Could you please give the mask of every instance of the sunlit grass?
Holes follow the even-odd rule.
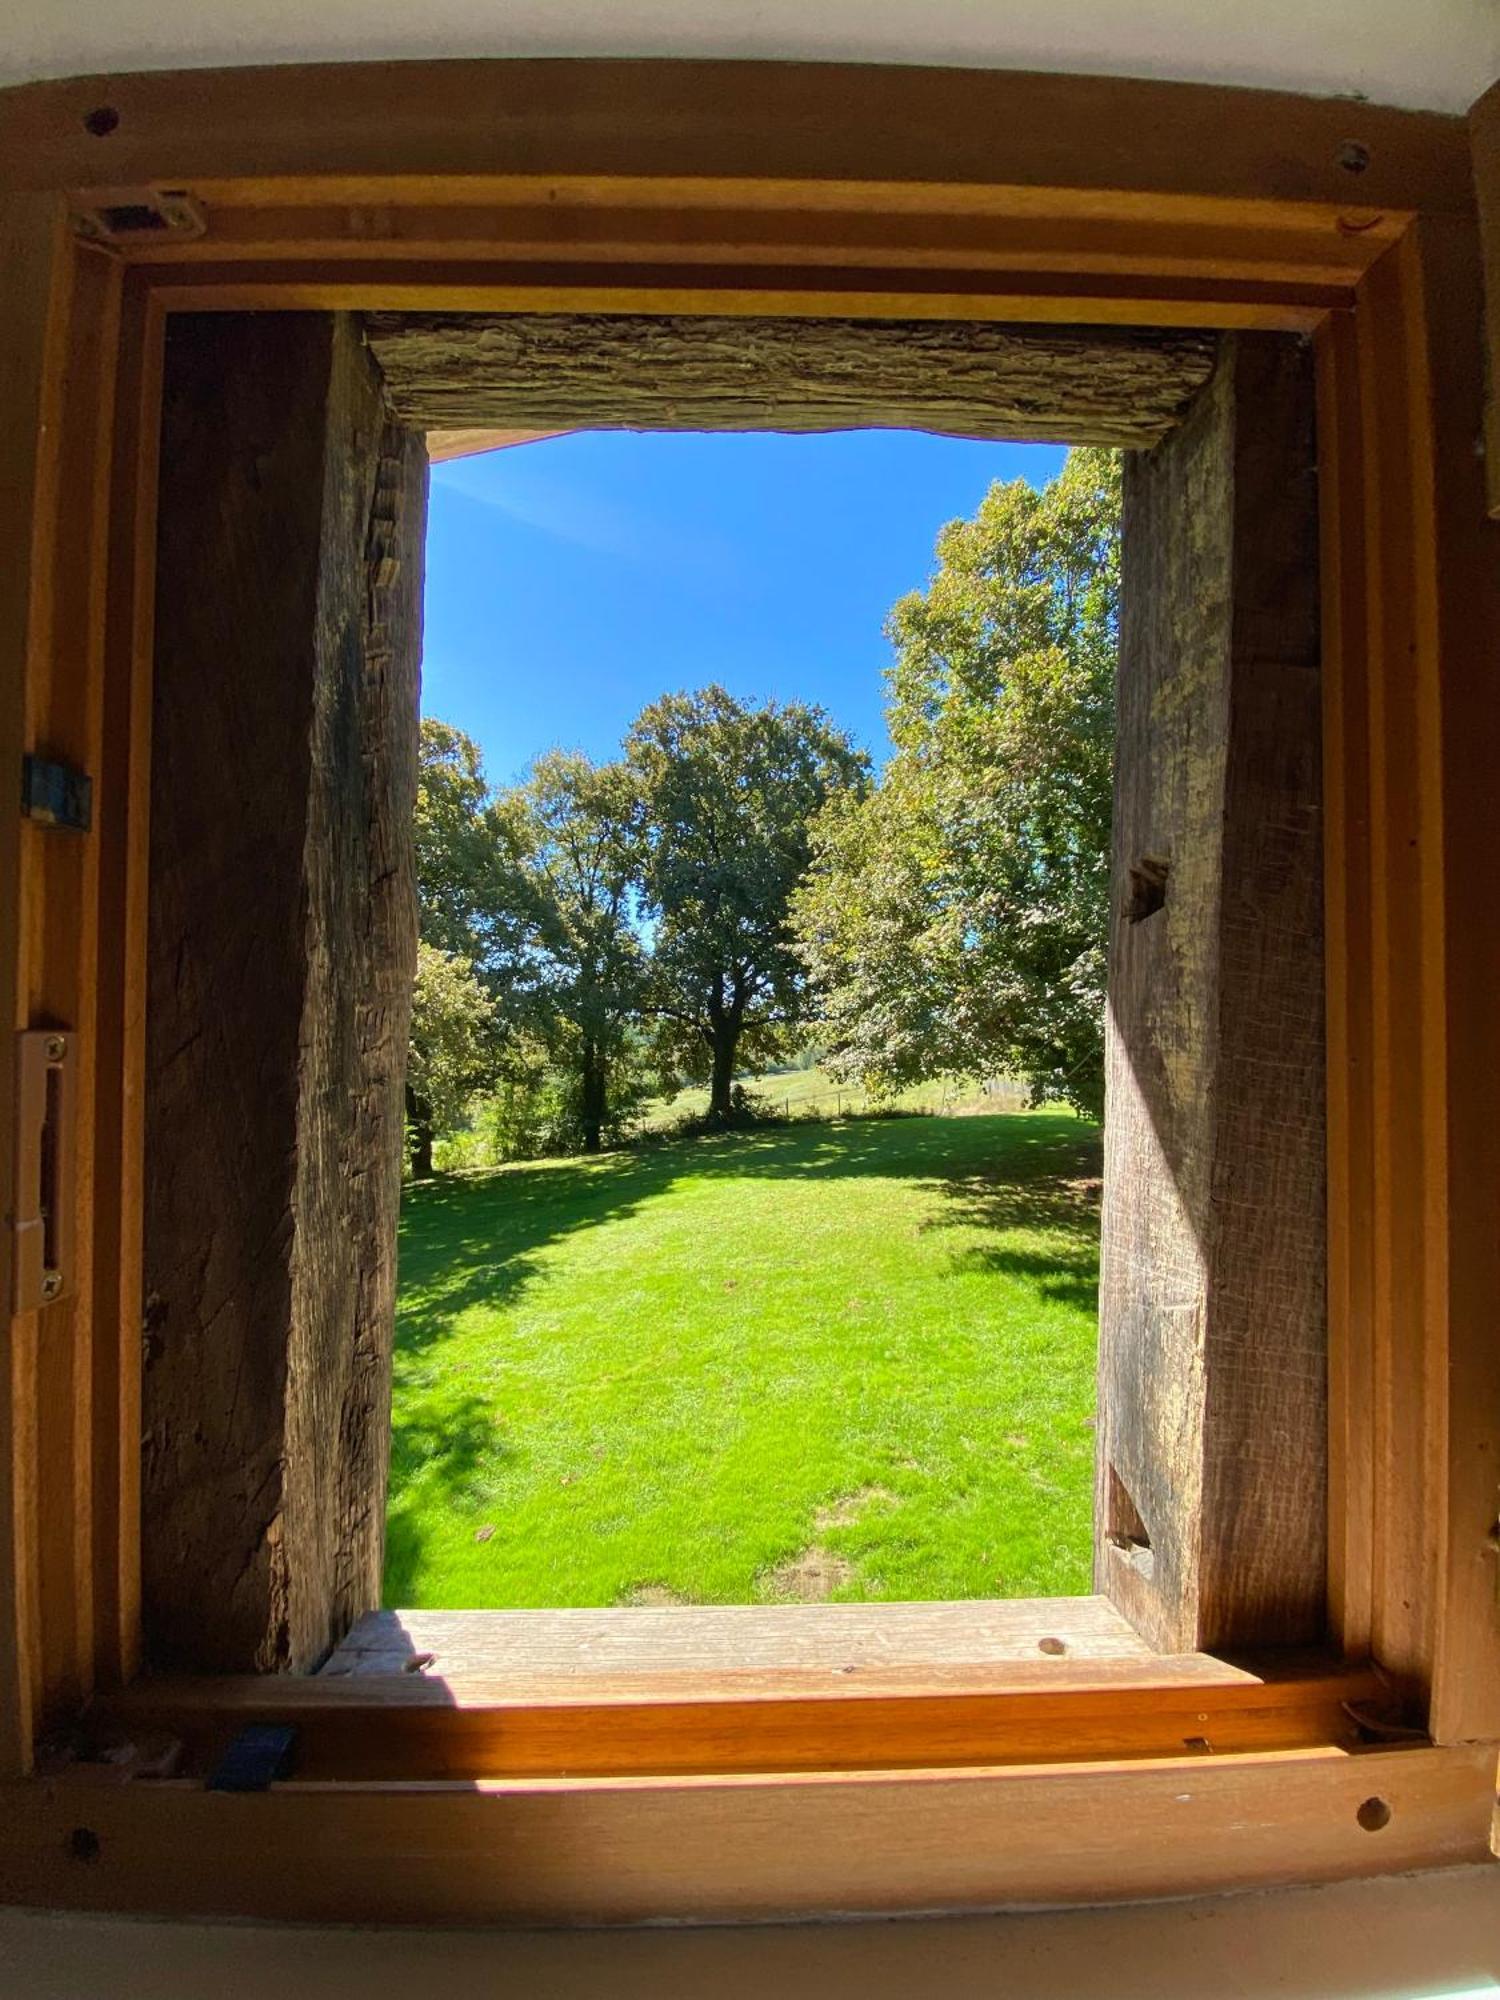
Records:
[[[584,1160],[514,1166],[409,1189],[404,1217],[386,1590],[388,1603],[442,1607],[596,1605],[642,1601],[756,1602],[798,1595],[891,1599],[1068,1593],[1089,1589],[1097,1256],[1097,1133],[1064,1113],[803,1124]]]

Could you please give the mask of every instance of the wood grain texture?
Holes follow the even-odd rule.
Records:
[[[4,855],[14,867],[11,896],[0,899],[16,928],[0,948],[14,981],[11,1023],[67,1029],[72,1043],[75,1112],[64,1147],[74,1225],[72,1286],[66,1299],[11,1323],[5,1356],[16,1508],[6,1553],[14,1559],[21,1651],[29,1655],[24,1705],[34,1725],[45,1727],[72,1710],[93,1686],[95,1657],[93,1466],[93,1392],[99,1330],[92,1313],[96,1163],[91,1105],[97,1081],[91,1023],[98,981],[95,917],[101,850],[96,833],[64,835],[13,815]],[[98,777],[102,745],[101,675],[114,395],[122,273],[105,260],[75,252],[54,204],[32,203],[32,241],[11,204],[10,252],[24,278],[32,255],[43,257],[35,401],[12,352],[6,390],[7,414],[38,427],[30,468],[17,464],[5,498],[29,503],[29,519],[13,521],[15,559],[6,579],[21,591],[12,609],[23,612],[5,695],[16,704],[7,726],[23,744]],[[0,1109],[8,1118],[14,1050],[7,1048]],[[7,1131],[5,1172],[12,1170]]]
[[[176,1775],[208,1775],[241,1729],[256,1722],[289,1725],[297,1731],[297,1777],[365,1782],[539,1776],[964,1766],[1240,1752],[1362,1742],[1350,1705],[1379,1705],[1386,1690],[1375,1670],[1307,1666],[1263,1675],[1197,1655],[1112,1663],[1042,1659],[1003,1666],[694,1672],[660,1666],[655,1673],[447,1678],[432,1670],[380,1677],[274,1676],[182,1682],[146,1680],[120,1695],[96,1702],[82,1725],[95,1755],[126,1742],[176,1740],[185,1751]]]
[[[147,288],[127,273],[121,300],[116,376],[115,451],[107,468],[107,582],[101,668],[101,723],[96,822],[100,852],[96,958],[99,974],[93,1018],[96,1090],[94,1102],[94,1429],[90,1501],[93,1533],[95,1677],[102,1685],[117,1685],[137,1670],[141,1643],[141,1431],[143,1200],[150,785],[156,508],[164,318]]]
[[[1310,354],[1296,342],[1246,335],[1229,340],[1214,380],[1169,444],[1126,464],[1102,1269],[1098,1582],[1168,1650],[1261,1642],[1313,1643],[1324,1630],[1326,1545],[1325,1147],[1316,491]]]
[[[1129,1623],[1103,1597],[862,1605],[694,1606],[506,1611],[371,1611],[358,1621],[327,1662],[324,1673],[400,1674],[417,1655],[427,1655],[444,1677],[561,1675],[693,1671],[973,1666],[1054,1657],[1114,1661],[1155,1657]]]
[[[274,1916],[283,1921],[576,1924],[783,1918],[840,1912],[912,1912],[1177,1896],[1488,1861],[1495,1759],[1479,1749],[1417,1749],[1351,1755],[1332,1749],[986,1771],[515,1782],[438,1787],[283,1784],[258,1795],[227,1795],[188,1784],[67,1779],[0,1789],[0,1894],[13,1903],[186,1915]],[[1391,1817],[1373,1834],[1357,1817],[1366,1800],[1383,1800]]]
[[[352,311],[617,314],[882,320],[1204,330],[1237,328],[1312,333],[1329,312],[1352,305],[1354,285],[1290,278],[1280,284],[1258,279],[1165,283],[1157,278],[1079,277],[1063,271],[1042,281],[1029,272],[945,271],[936,287],[929,271],[894,269],[882,263],[836,270],[722,265],[686,267],[667,258],[641,263],[552,263],[506,269],[490,261],[356,258],[331,262],[270,256],[252,261],[151,264],[156,298],[170,311]]]
[[[202,1668],[269,1669],[310,1665],[378,1595],[383,1533],[401,1097],[415,923],[411,850],[424,464],[419,440],[387,423],[374,370],[349,322],[326,318],[180,320],[168,345],[160,528],[152,812],[143,1536],[148,1644],[156,1657]]]
[[[1500,1740],[1500,1344],[1492,1332],[1500,1320],[1500,1030],[1500,928],[1495,907],[1495,771],[1500,768],[1500,703],[1496,699],[1494,661],[1500,626],[1500,524],[1485,518],[1482,472],[1472,445],[1481,425],[1481,270],[1475,233],[1467,223],[1433,220],[1418,227],[1403,261],[1404,290],[1421,330],[1419,390],[1432,398],[1434,425],[1418,435],[1415,534],[1424,688],[1435,670],[1440,694],[1424,718],[1422,779],[1428,794],[1441,782],[1443,944],[1426,958],[1431,1049],[1442,1058],[1444,1178],[1428,1199],[1429,1255],[1443,1286],[1442,1338],[1427,1349],[1424,1444],[1439,1470],[1429,1502],[1437,1529],[1430,1728],[1438,1741]],[[1416,1454],[1417,1438],[1409,1428],[1392,1445],[1403,1456]],[[1430,816],[1423,848],[1428,866],[1433,859]],[[1398,1410],[1404,1427],[1415,1413]]]
[[[1420,1712],[1431,1685],[1444,1500],[1448,1278],[1444,1220],[1450,1196],[1448,1170],[1443,857],[1442,658],[1438,632],[1430,433],[1410,412],[1431,403],[1416,246],[1406,245],[1376,266],[1364,284],[1365,310],[1356,317],[1362,491],[1357,497],[1358,570],[1368,595],[1362,650],[1345,668],[1361,675],[1367,704],[1370,871],[1368,975],[1371,1228],[1359,1249],[1367,1261],[1371,1319],[1369,1460],[1372,1470],[1373,1650],[1406,1683]]]
[[[391,406],[401,420],[426,430],[491,425],[540,432],[579,428],[823,431],[874,426],[915,428],[954,435],[1132,447],[1154,445],[1173,427],[1213,367],[1213,337],[1191,333],[1108,332],[925,323],[579,315],[374,314],[366,319],[366,335],[383,373]]]
[[[1374,1349],[1373,1248],[1376,1219],[1373,1167],[1373,1025],[1371,1017],[1371,869],[1369,693],[1365,654],[1369,605],[1358,343],[1352,315],[1334,316],[1317,337],[1321,532],[1323,729],[1325,817],[1325,976],[1329,1053],[1327,1069],[1329,1500],[1329,1611],[1331,1636],[1349,1657],[1366,1657],[1371,1650],[1375,1609]]]
[[[1410,216],[1388,210],[1282,200],[1229,204],[1181,194],[1149,209],[1130,195],[945,183],[767,181],[759,178],[619,177],[512,175],[442,184],[396,177],[378,188],[369,178],[325,181],[299,201],[276,181],[194,180],[193,194],[207,225],[198,239],[130,242],[121,248],[131,262],[200,265],[280,257],[307,264],[350,255],[394,265],[441,261],[499,266],[672,263],[686,272],[734,263],[751,270],[817,273],[885,267],[929,276],[985,274],[1002,291],[1024,275],[1043,286],[1060,273],[1118,280],[1150,278],[1166,262],[1180,283],[1252,284],[1274,267],[1284,281],[1347,288],[1400,234]]]
[[[940,182],[1158,195],[1182,192],[1464,212],[1472,206],[1467,139],[1462,119],[1285,93],[1067,74],[753,61],[592,61],[571,59],[326,64],[144,73],[31,84],[0,93],[0,187],[82,187],[156,180],[172,185],[202,177],[413,176],[578,175],[735,176],[775,179]],[[101,104],[117,109],[120,123],[105,141],[91,136],[82,121]],[[1340,162],[1351,139],[1368,147],[1368,167],[1354,176]]]
[[[64,1151],[72,1184],[64,1196],[75,1218],[71,1295],[40,1314],[37,1325],[37,1507],[41,1721],[45,1727],[71,1711],[94,1684],[93,1471],[94,1354],[102,1333],[93,1315],[95,1145],[90,1107],[98,1083],[91,1017],[98,986],[96,907],[99,899],[100,843],[94,834],[64,839],[33,821],[22,828],[24,965],[22,1019],[71,1029],[75,1084],[74,1113]],[[97,256],[66,257],[56,300],[55,337],[44,425],[56,455],[47,500],[38,507],[38,566],[32,594],[32,645],[27,695],[27,742],[97,779],[102,755],[102,661],[107,569],[108,480],[113,446],[115,368],[122,273]]]
[[[56,438],[44,425],[50,367],[56,369],[59,297],[68,279],[60,210],[51,198],[34,197],[0,202],[0,257],[15,304],[0,329],[0,526],[9,558],[0,567],[0,760],[14,772],[28,743],[28,700],[39,665],[34,648],[34,603],[47,565],[48,489],[54,480]],[[0,1356],[0,1773],[28,1769],[40,1687],[37,1533],[37,1315],[11,1320],[11,1236],[7,1225],[0,1229],[0,1298],[5,1301],[7,1330]],[[0,1217],[13,1213],[14,1030],[29,1023],[31,959],[20,813],[12,809],[0,815],[0,991],[4,996],[5,1047],[0,1052]]]

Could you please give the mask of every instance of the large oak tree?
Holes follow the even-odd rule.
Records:
[[[748,705],[715,684],[695,693],[666,695],[643,710],[626,738],[626,761],[641,794],[642,887],[651,934],[652,998],[659,1050],[672,1076],[709,1084],[708,1120],[720,1124],[732,1117],[735,1072],[762,1066],[793,1046],[809,1012],[807,981],[790,922],[791,896],[811,857],[811,822],[834,797],[859,797],[868,786],[868,760],[820,709],[799,703]]]

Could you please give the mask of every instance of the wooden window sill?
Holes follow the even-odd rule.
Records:
[[[734,1605],[532,1610],[384,1611],[364,1614],[321,1669],[322,1677],[409,1672],[417,1659],[444,1677],[517,1675],[806,1668],[964,1666],[1060,1657],[1150,1660],[1157,1655],[1109,1600],[1098,1595],[1074,1598],[1005,1599],[928,1602]]]
[[[75,1755],[0,1793],[0,1883],[5,1900],[63,1907],[331,1922],[613,1923],[732,1920],[1088,1903],[1319,1881],[1489,1859],[1494,1749],[1383,1742],[1359,1718],[1376,1717],[1388,1690],[1379,1669],[1284,1654],[1256,1662],[1151,1653],[1102,1599],[966,1604],[371,1614],[318,1675],[141,1680],[89,1709]],[[211,1791],[204,1781],[237,1731],[255,1722],[290,1723],[298,1739],[293,1774],[257,1793]]]
[[[237,1731],[251,1723],[287,1723],[297,1731],[296,1777],[308,1781],[391,1783],[991,1767],[1333,1747],[1354,1752],[1364,1738],[1353,1716],[1379,1710],[1387,1692],[1378,1671],[1295,1654],[1237,1663],[1198,1653],[1156,1656],[1102,1598],[977,1603],[370,1614],[316,1676],[147,1678],[93,1706],[87,1727],[94,1756],[121,1756],[121,1744],[180,1742],[183,1771],[205,1778]]]

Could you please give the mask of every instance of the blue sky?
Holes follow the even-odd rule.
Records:
[[[952,441],[916,433],[868,431],[816,436],[585,433],[433,466],[428,540],[423,711],[462,728],[481,744],[491,783],[510,783],[540,751],[558,744],[607,759],[639,709],[658,694],[720,681],[740,696],[817,701],[879,760],[888,750],[882,719],[885,615],[899,596],[929,579],[937,530],[952,517],[971,514],[994,478],[1046,481],[1062,466],[1061,448]]]

